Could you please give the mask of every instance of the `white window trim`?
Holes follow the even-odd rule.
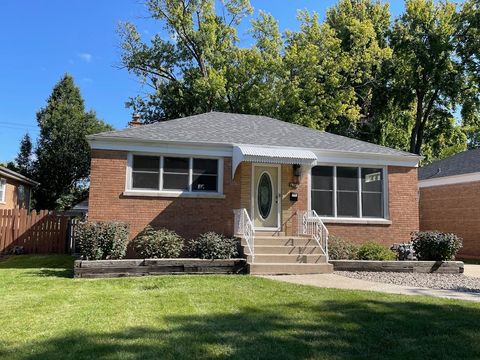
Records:
[[[158,154],[135,152],[127,154],[127,163],[125,187],[123,194],[125,196],[165,197],[178,197],[201,198],[225,198],[223,191],[224,167],[224,161],[223,157],[218,157],[198,155],[172,154]],[[132,180],[133,158],[134,155],[145,156],[153,156],[160,157],[159,182],[159,190],[137,189],[132,189]],[[164,157],[170,157],[189,158],[189,191],[163,190],[163,173]],[[208,159],[217,160],[217,192],[199,191],[192,191],[191,187],[193,178],[193,159]]]
[[[321,216],[322,221],[326,223],[365,224],[383,224],[387,225],[392,223],[389,217],[388,194],[388,166],[369,165],[343,164],[319,163],[314,166],[326,166],[333,167],[333,216]],[[337,212],[337,183],[336,179],[337,175],[337,167],[353,167],[357,168],[358,175],[357,176],[359,184],[358,192],[359,196],[358,202],[359,210],[359,217],[338,217]],[[383,217],[362,217],[362,205],[361,198],[362,194],[361,177],[361,168],[377,168],[382,169],[383,181]],[[312,182],[311,177],[312,169],[309,170],[307,179],[308,189],[308,209],[312,211]]]
[[[6,196],[7,182],[5,178],[0,178],[0,187],[2,191],[1,193],[0,204],[6,204]]]

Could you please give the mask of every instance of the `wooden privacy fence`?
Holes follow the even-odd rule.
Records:
[[[69,236],[69,216],[64,215],[51,212],[47,210],[33,211],[29,213],[24,209],[17,209],[13,210],[0,210],[0,253],[13,251],[16,247],[20,247],[21,251],[28,253],[65,253],[69,251],[69,245],[70,241]]]

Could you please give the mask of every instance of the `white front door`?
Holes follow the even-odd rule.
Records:
[[[253,220],[255,228],[276,230],[279,228],[280,220],[280,203],[279,205],[280,196],[279,192],[280,186],[280,166],[272,165],[254,165],[252,182],[253,186],[252,196]]]

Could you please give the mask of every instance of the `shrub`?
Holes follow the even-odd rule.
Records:
[[[173,231],[166,229],[155,230],[149,225],[135,238],[134,245],[136,252],[145,258],[175,258],[179,256],[184,246],[184,239]]]
[[[435,231],[427,231],[425,232],[417,232],[412,234],[412,245],[419,260],[438,261],[442,261],[454,259],[455,255],[462,246],[462,239],[451,233],[443,233]]]
[[[333,260],[349,260],[356,259],[358,248],[358,246],[339,237],[331,235],[333,236],[329,236],[328,242],[328,246],[329,258]]]
[[[125,256],[128,242],[128,232],[129,228],[128,224],[119,222],[84,222],[77,225],[76,235],[78,247],[82,257],[89,260],[110,259],[120,259]]]
[[[383,246],[377,243],[371,241],[365,243],[360,246],[358,250],[357,255],[358,260],[378,260],[382,261],[387,260],[395,260],[395,253]]]
[[[208,232],[201,235],[196,239],[190,241],[189,247],[189,251],[193,257],[197,257],[203,259],[228,259],[238,255],[237,242],[234,238],[229,238],[214,232]]]

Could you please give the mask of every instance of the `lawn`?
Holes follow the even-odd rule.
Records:
[[[19,256],[0,261],[0,359],[196,359],[201,358],[230,359],[456,359],[480,358],[480,304],[421,297],[410,297],[367,292],[320,289],[248,276],[172,276],[91,280],[71,278],[72,258],[64,256]]]

